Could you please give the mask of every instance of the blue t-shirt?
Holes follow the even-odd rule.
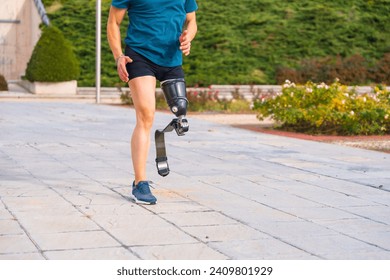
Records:
[[[178,66],[182,64],[182,51],[179,49],[180,45],[179,38],[182,32],[183,27],[186,18],[186,14],[197,10],[198,6],[195,0],[112,0],[112,6],[123,9],[127,9],[130,21],[127,30],[127,35],[125,39],[125,43],[138,53],[144,56],[156,64],[161,66],[170,67]]]

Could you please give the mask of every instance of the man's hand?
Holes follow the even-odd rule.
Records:
[[[130,57],[123,55],[121,55],[116,59],[117,67],[118,74],[120,79],[124,82],[128,83],[129,81],[128,73],[126,68],[126,64],[132,62],[132,60]]]
[[[186,30],[184,30],[184,31],[181,35],[179,39],[180,45],[180,49],[185,56],[188,56],[190,53],[191,45],[191,41],[188,35],[188,31]]]

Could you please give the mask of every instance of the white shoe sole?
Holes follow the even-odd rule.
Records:
[[[155,202],[148,202],[140,200],[138,200],[135,196],[131,194],[130,196],[130,200],[131,199],[137,204],[153,205],[157,203],[157,201]]]

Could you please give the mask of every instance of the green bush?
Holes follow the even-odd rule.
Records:
[[[8,86],[7,82],[5,78],[1,73],[0,76],[0,91],[8,91]]]
[[[26,77],[29,81],[52,82],[57,82],[75,80],[79,79],[80,69],[79,64],[74,53],[73,52],[71,43],[67,41],[61,31],[55,27],[44,27],[40,38],[34,49],[26,70]]]
[[[262,120],[267,117],[272,117],[284,129],[307,133],[318,134],[349,135],[375,135],[390,134],[390,93],[380,87],[376,87],[373,94],[359,94],[338,82],[328,85],[324,83],[316,84],[311,82],[298,86],[287,80],[282,89],[282,92],[271,97],[258,100],[254,102],[254,108],[258,114],[258,118]]]

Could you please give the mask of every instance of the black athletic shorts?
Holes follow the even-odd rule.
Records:
[[[130,57],[134,61],[131,63],[127,63],[126,66],[129,76],[129,80],[137,77],[146,76],[152,76],[156,77],[156,79],[160,81],[164,81],[169,79],[173,79],[184,78],[184,72],[182,66],[170,67],[166,67],[160,66],[154,63],[145,57],[139,54],[134,51],[128,46],[126,46],[125,55]]]

